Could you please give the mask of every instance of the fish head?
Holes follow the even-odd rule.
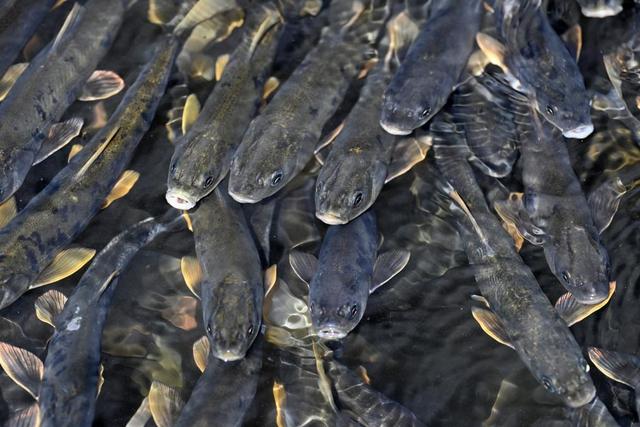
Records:
[[[552,364],[541,360],[540,363],[546,365],[542,370],[540,366],[533,366],[532,371],[538,381],[548,392],[561,398],[567,406],[574,408],[579,408],[591,402],[596,397],[596,390],[589,374],[589,364],[580,352],[576,354],[568,352],[560,357],[564,360],[554,360]]]
[[[536,92],[534,105],[539,113],[549,122],[555,127],[559,129],[565,138],[583,139],[587,137],[593,132],[594,128],[590,113],[590,101],[587,95],[582,82],[576,82],[568,78],[564,78],[558,83],[564,88],[560,91],[554,91],[549,87],[545,86],[545,90],[540,90]]]
[[[259,333],[262,313],[262,292],[254,293],[251,289],[262,289],[262,283],[253,286],[240,278],[226,277],[222,283],[212,286],[203,286],[203,307],[205,330],[210,342],[212,354],[217,358],[226,361],[240,360],[244,357]],[[211,289],[211,294],[207,295],[204,291],[206,287]]]
[[[560,232],[555,240],[545,247],[545,256],[554,274],[565,288],[581,303],[590,304],[595,304],[605,300],[608,296],[609,288],[610,264],[607,252],[596,235],[592,236],[584,227],[573,225]]]
[[[239,203],[256,203],[276,193],[286,185],[303,168],[306,161],[300,163],[298,146],[308,143],[302,135],[297,139],[287,131],[275,125],[255,137],[249,136],[248,143],[243,142],[235,154],[231,163],[228,190],[231,197]]]
[[[420,88],[415,88],[416,79],[394,79],[384,94],[380,122],[381,127],[387,132],[394,135],[408,135],[415,129],[424,125],[441,109],[449,95],[449,90],[444,96],[443,88],[438,86],[440,79],[430,75],[429,79],[420,79]]]
[[[384,162],[352,155],[330,157],[320,171],[316,183],[315,199],[316,217],[329,225],[345,224],[357,217],[371,207],[383,187],[387,172],[387,166]]]

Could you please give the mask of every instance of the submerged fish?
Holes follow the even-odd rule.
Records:
[[[349,9],[350,22],[345,23],[338,20],[325,29],[320,41],[282,86],[260,115],[251,122],[233,159],[230,170],[229,193],[236,201],[243,203],[255,203],[274,194],[301,172],[312,156],[326,122],[338,108],[351,82],[355,77],[386,17],[388,10],[387,0],[368,0],[361,12],[353,12]],[[357,2],[336,2],[330,12],[344,12],[345,8]]]
[[[557,130],[537,117],[535,112],[531,111],[532,125],[519,124],[522,171],[524,193],[512,193],[507,200],[496,203],[496,210],[505,221],[513,223],[524,238],[534,244],[542,246],[549,267],[561,284],[580,302],[594,304],[604,300],[608,295],[610,276],[610,265],[608,253],[599,236],[600,225],[593,220],[604,216],[592,212],[578,179],[573,170],[566,144]]]
[[[5,308],[36,283],[37,278],[58,253],[82,231],[99,210],[105,199],[123,173],[142,137],[150,125],[161,97],[164,92],[177,48],[176,40],[168,37],[161,40],[153,57],[141,72],[136,81],[129,89],[109,121],[51,182],[21,210],[9,224],[0,230],[0,308]]]
[[[324,339],[342,339],[358,325],[364,313],[369,295],[400,272],[409,261],[410,253],[403,250],[391,251],[377,256],[378,237],[375,214],[370,210],[346,225],[330,226],[324,238],[318,259],[312,255],[294,251],[290,255],[291,265],[298,276],[309,285],[309,304],[313,327],[318,336]]]
[[[234,361],[244,357],[260,330],[264,292],[263,283],[263,272],[259,253],[241,207],[226,194],[226,186],[224,182],[201,202],[192,216],[196,251],[204,273],[201,289],[203,320],[213,356],[225,361]]]
[[[482,192],[476,181],[471,167],[466,160],[456,155],[455,140],[461,137],[452,131],[452,126],[445,121],[440,121],[431,127],[436,133],[434,147],[439,170],[454,187],[445,189],[461,208],[453,210],[463,213],[459,225],[469,262],[473,265],[477,284],[501,323],[502,342],[509,342],[533,375],[550,393],[558,395],[569,407],[579,407],[588,403],[594,398],[596,391],[588,372],[589,366],[566,323],[561,319],[540,288],[533,274],[516,252],[512,240],[487,205]],[[488,330],[495,330],[491,325],[487,325]]]
[[[48,141],[43,145],[51,126],[60,119],[65,111],[81,94],[86,82],[111,45],[121,25],[125,9],[124,0],[90,0],[83,6],[75,5],[53,43],[36,57],[11,90],[8,96],[0,105],[0,161],[4,167],[0,170],[0,200],[4,201],[19,188],[32,165],[60,147],[60,141]]]
[[[209,353],[206,368],[198,381],[175,423],[175,427],[200,427],[210,426],[214,421],[216,425],[233,427],[243,425],[243,419],[255,396],[262,366],[262,339],[251,348],[245,359],[225,363]]]
[[[275,7],[265,7],[254,13],[254,22],[249,28],[242,43],[234,52],[221,78],[208,98],[196,121],[178,143],[170,164],[166,198],[169,203],[177,209],[191,209],[201,199],[215,189],[222,179],[226,176],[232,156],[259,105],[264,83],[274,57],[280,32],[279,15]]]
[[[563,135],[568,138],[585,138],[592,133],[594,128],[590,115],[590,99],[586,91],[583,79],[575,60],[562,40],[554,31],[540,7],[541,0],[496,0],[496,21],[505,45],[482,32],[476,37],[478,44],[491,62],[501,67],[511,79],[511,84],[515,89],[527,94],[537,111],[547,120],[562,131]]]
[[[588,351],[589,357],[593,364],[606,376],[615,381],[626,385],[630,387],[634,390],[635,398],[636,413],[640,415],[640,357],[632,354],[617,352],[593,347],[589,347]]]
[[[40,386],[38,402],[42,426],[91,426],[93,421],[98,384],[102,331],[110,304],[121,273],[140,249],[149,243],[159,234],[168,230],[181,221],[177,212],[172,212],[163,220],[149,218],[139,222],[117,236],[99,253],[66,302],[62,311],[54,320],[56,330],[49,342],[47,354],[44,364],[44,375]]]
[[[397,135],[407,135],[430,120],[446,103],[449,96],[458,83],[474,45],[474,38],[480,27],[482,15],[482,0],[446,0],[432,3],[432,16],[426,21],[384,94],[380,124],[387,132]]]

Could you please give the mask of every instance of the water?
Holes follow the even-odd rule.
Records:
[[[470,296],[479,293],[448,208],[449,199],[437,189],[439,179],[431,154],[428,159],[385,187],[374,207],[383,241],[381,250],[404,248],[411,251],[411,260],[405,270],[371,297],[362,323],[334,350],[337,358],[353,369],[365,369],[374,388],[411,409],[424,423],[431,426],[490,425],[576,425],[575,413],[548,395],[535,382],[514,351],[491,340],[471,317]],[[98,399],[95,426],[124,426],[148,392],[152,379],[179,389],[186,400],[200,375],[192,356],[192,344],[204,334],[198,301],[185,285],[180,272],[180,257],[195,254],[191,233],[186,230],[163,236],[138,254],[120,280],[102,338],[105,385]],[[640,202],[635,191],[625,196],[611,226],[603,233],[617,283],[617,291],[606,308],[572,328],[580,345],[640,354],[640,295],[638,262]],[[100,250],[118,232],[147,216],[161,214],[167,206],[164,200],[166,174],[173,149],[163,128],[171,101],[165,97],[152,129],[144,138],[130,167],[142,175],[130,194],[99,213],[75,243]],[[318,375],[314,359],[265,344],[257,394],[243,422],[247,426],[274,426],[276,413],[272,390],[274,379],[283,384],[287,393],[287,412],[296,425],[336,425],[337,417],[318,387]],[[640,151],[623,125],[599,116],[595,134],[585,142],[568,142],[575,169],[587,191],[613,173],[632,181],[640,174]],[[314,219],[311,178],[307,175],[281,204],[271,234],[271,264],[278,263],[280,275],[298,296],[306,289],[288,268],[287,249],[304,241],[310,249],[317,248],[325,226]],[[49,289],[58,289],[68,296],[83,272],[79,272],[64,281],[26,293],[19,301],[1,312],[0,340],[28,349],[43,359],[52,328],[36,319],[33,305],[36,298]],[[144,4],[138,4],[128,17],[112,49],[99,68],[116,70],[130,84],[150,55],[148,47],[162,31],[144,21]],[[638,419],[633,409],[633,394],[628,387],[609,381],[595,369],[590,370],[600,398],[623,426]],[[20,208],[66,163],[68,148],[33,169],[17,196]],[[541,249],[526,244],[521,253],[552,302],[565,292],[547,268]],[[2,372],[0,376],[0,419],[5,419],[11,411],[31,403],[30,397]],[[76,103],[64,117],[80,114],[91,123],[96,103]],[[586,38],[585,51],[588,59],[600,42]],[[505,404],[493,406],[504,379],[511,385],[503,386]],[[114,111],[120,96],[103,102],[107,113]],[[598,73],[594,60],[584,60],[591,72]],[[82,141],[88,141],[95,130],[85,131]],[[204,94],[211,86],[200,82]],[[353,90],[345,108],[355,99]],[[326,126],[331,130],[339,117]],[[49,19],[62,19],[60,12]]]

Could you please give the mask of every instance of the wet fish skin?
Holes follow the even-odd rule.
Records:
[[[337,109],[366,55],[369,39],[361,37],[362,30],[375,35],[380,29],[387,13],[379,20],[380,9],[387,10],[386,0],[373,0],[375,8],[364,13],[352,29],[355,33],[348,31],[344,33],[331,27],[326,28],[318,44],[305,58],[258,117],[252,121],[232,161],[230,170],[229,193],[237,201],[244,203],[255,203],[276,193],[296,176],[305,166],[311,158],[325,123]]]
[[[35,32],[38,26],[49,12],[54,3],[54,0],[11,0],[0,6],[0,76],[4,75],[7,70],[19,55],[21,50]]]
[[[420,32],[408,51],[401,65],[384,94],[380,124],[386,131],[396,135],[406,135],[429,121],[445,104],[460,78],[474,45],[474,38],[480,27],[482,12],[482,0],[452,0],[442,4],[424,24]]]
[[[85,5],[78,23],[60,39],[57,47],[52,47],[38,55],[18,80],[0,106],[0,163],[4,165],[0,172],[0,200],[6,200],[19,188],[32,165],[43,141],[47,135],[50,126],[59,120],[67,108],[79,96],[86,81],[111,45],[122,23],[124,14],[124,3],[120,0],[89,0]]]
[[[11,222],[0,231],[0,309],[6,307],[27,291],[29,287],[60,250],[70,243],[87,225],[94,216],[131,159],[135,149],[150,125],[161,97],[164,92],[177,49],[176,39],[168,37],[160,41],[154,56],[141,72],[136,81],[129,89],[108,123],[71,161]],[[86,171],[80,175],[87,163],[110,135],[114,135],[102,152]]]
[[[263,288],[263,274],[259,253],[240,206],[226,194],[226,182],[224,182],[211,194],[202,200],[192,216],[196,251],[204,272],[204,279],[201,285],[203,316],[203,320],[213,355],[223,361],[231,361],[243,358],[258,334],[262,318]]]
[[[327,339],[341,339],[358,325],[363,316],[372,285],[372,279],[377,251],[378,236],[375,214],[370,210],[345,225],[330,226],[323,240],[318,259],[318,268],[309,285],[309,303],[313,327],[320,336]]]
[[[464,236],[465,250],[470,263],[476,267],[475,277],[481,292],[503,324],[515,349],[536,380],[552,393],[557,394],[569,407],[580,407],[592,401],[597,390],[588,374],[589,366],[573,335],[540,288],[534,276],[515,250],[512,240],[487,205],[482,192],[475,179],[472,169],[463,156],[459,157],[449,144],[460,138],[447,123],[447,119],[443,119],[442,125],[430,127],[436,134],[434,145],[438,167],[441,172],[465,202],[482,232],[482,239],[464,223],[459,222],[459,230]]]
[[[317,177],[315,195],[316,216],[327,224],[345,224],[357,217],[371,207],[384,185],[396,138],[384,131],[377,123],[381,109],[380,98],[390,78],[390,73],[384,69],[384,64],[379,64],[367,79],[357,103],[347,117],[345,127],[331,145],[331,151]]]
[[[91,426],[94,417],[101,350],[102,331],[115,289],[118,283],[120,273],[124,270],[139,250],[160,234],[175,226],[176,219],[181,220],[177,211],[172,213],[175,220],[163,222],[154,218],[148,218],[135,224],[114,238],[98,255],[80,280],[56,321],[56,329],[48,344],[48,350],[44,365],[44,375],[40,389],[38,402],[41,416],[41,426]]]
[[[495,5],[498,25],[506,44],[506,54],[504,61],[509,71],[521,85],[520,90],[528,94],[537,111],[548,121],[561,130],[564,136],[570,138],[585,138],[594,131],[590,113],[590,100],[586,90],[582,76],[574,59],[562,40],[551,27],[546,17],[539,7],[540,0],[525,0],[521,2],[514,0],[498,0]]]
[[[267,22],[271,20],[274,26],[262,39],[254,52],[250,49],[260,22],[256,22],[253,29],[247,33],[241,46],[234,52],[229,64],[225,68],[221,81],[216,85],[206,102],[197,121],[184,137],[179,141],[171,161],[167,185],[167,200],[176,208],[189,209],[214,189],[227,174],[232,157],[260,103],[263,85],[274,58],[281,27],[277,22],[278,12],[273,8],[264,7],[262,12],[256,14],[253,19]]]
[[[210,353],[207,366],[203,374],[196,384],[187,403],[183,408],[176,422],[175,427],[200,427],[210,426],[213,419],[217,425],[226,426],[241,426],[245,415],[255,396],[262,366],[262,340],[258,340],[243,360],[229,362],[223,362]]]
[[[357,421],[364,425],[384,427],[396,426],[417,427],[425,425],[410,410],[399,403],[392,400],[364,382],[358,375],[341,363],[331,359],[328,363],[328,374],[332,379],[340,404],[349,409],[352,414],[356,415]]]
[[[579,181],[573,170],[566,145],[561,135],[552,126],[541,122],[543,133],[537,135],[533,128],[521,138],[522,174],[524,189],[524,208],[530,221],[529,228],[536,227],[545,234],[537,236],[541,241],[547,263],[558,280],[578,301],[589,304],[597,303],[607,298],[610,278],[610,263],[607,251],[602,243],[592,217],[591,211]]]

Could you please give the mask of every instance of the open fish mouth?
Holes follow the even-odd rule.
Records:
[[[582,125],[570,130],[563,132],[563,136],[567,138],[579,139],[583,139],[589,136],[594,131],[594,127],[592,123],[588,124]]]
[[[330,340],[339,340],[345,337],[348,333],[336,327],[331,326],[327,327],[323,327],[318,330],[317,334],[321,339]]]
[[[331,225],[340,225],[348,223],[348,220],[343,219],[336,215],[332,214],[328,212],[316,212],[316,217],[326,224]]]
[[[244,354],[239,354],[235,352],[228,350],[223,352],[218,355],[216,355],[217,358],[225,362],[231,362],[240,360],[244,358]]]
[[[619,14],[623,9],[622,5],[612,5],[607,7],[599,6],[588,8],[582,7],[581,10],[583,14],[587,17],[594,18],[603,18],[613,16]]]
[[[253,204],[261,201],[254,198],[233,192],[230,188],[227,193],[238,203]]]
[[[189,196],[182,192],[173,190],[168,190],[166,194],[166,199],[169,204],[173,207],[180,210],[188,210],[193,208],[197,204]]]
[[[380,122],[380,126],[388,133],[393,135],[404,136],[411,134],[413,130],[402,129],[394,126],[381,120]]]

